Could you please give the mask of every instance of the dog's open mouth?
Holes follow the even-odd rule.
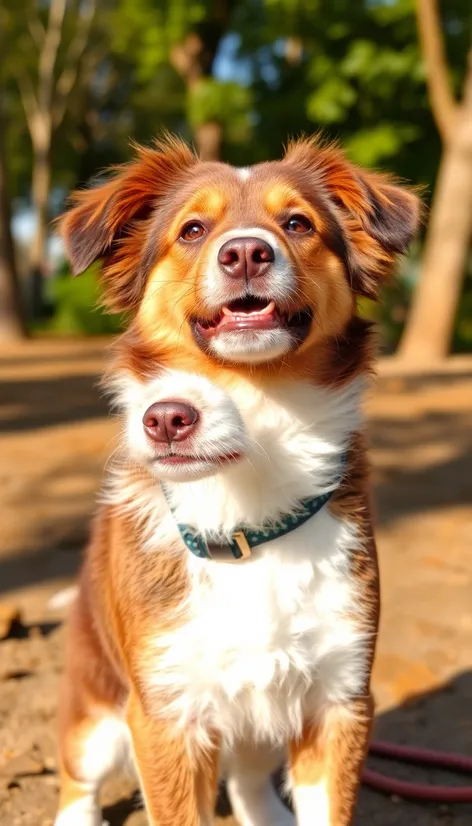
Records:
[[[172,466],[184,465],[203,463],[210,463],[220,465],[225,465],[232,462],[238,461],[241,457],[241,453],[237,452],[230,452],[232,453],[218,455],[210,458],[205,456],[181,454],[169,454],[155,458],[162,464]]]
[[[293,332],[299,337],[303,337],[308,333],[311,322],[312,314],[308,308],[292,313],[281,312],[273,300],[247,296],[247,297],[235,300],[223,306],[220,312],[211,319],[194,319],[193,324],[196,333],[205,340],[209,340],[220,333],[285,329]]]

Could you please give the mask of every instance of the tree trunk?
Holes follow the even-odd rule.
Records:
[[[418,35],[425,64],[429,99],[435,122],[443,142],[447,142],[454,134],[458,107],[451,88],[438,0],[416,0],[416,8]]]
[[[3,114],[0,100],[0,341],[12,341],[24,337],[26,333],[23,315],[20,291],[11,227],[11,213],[6,180],[6,166],[3,140],[4,130]]]
[[[444,149],[423,254],[420,279],[415,292],[407,323],[398,351],[398,358],[404,361],[422,363],[433,362],[445,357],[449,354],[455,318],[461,290],[472,231],[472,60],[469,65],[462,104],[458,109],[455,132]]]
[[[200,158],[205,161],[216,161],[220,159],[221,155],[222,133],[222,127],[220,123],[214,121],[203,123],[196,127],[194,131],[196,147]]]
[[[190,95],[201,79],[211,77],[212,69],[221,39],[226,32],[233,3],[220,2],[215,4],[213,16],[210,20],[197,26],[195,30],[188,33],[182,41],[174,45],[170,52],[170,62],[184,80],[187,87],[187,93]],[[213,120],[201,123],[194,128],[194,137],[197,150],[201,159],[207,161],[220,160],[223,135],[222,124],[217,121]]]
[[[43,303],[44,281],[47,271],[48,216],[49,217],[48,205],[51,177],[51,153],[49,147],[40,147],[35,148],[33,162],[32,185],[32,198],[35,215],[35,229],[34,236],[31,246],[29,263],[30,268],[31,309],[33,318],[38,318],[42,315]]]

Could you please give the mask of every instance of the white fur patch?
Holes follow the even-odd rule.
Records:
[[[245,454],[248,448],[248,439],[240,413],[230,395],[202,376],[178,371],[163,370],[159,376],[145,384],[128,375],[116,379],[114,385],[115,398],[119,406],[126,410],[126,448],[131,459],[139,464],[145,464],[160,478],[183,482],[218,472],[220,457],[232,452]],[[188,439],[176,446],[175,453],[193,454],[201,460],[200,466],[185,474],[178,466],[168,467],[158,464],[159,455],[168,453],[168,445],[162,446],[160,451],[146,437],[143,427],[142,418],[148,407],[156,402],[174,399],[185,400],[199,412],[199,425]],[[160,489],[156,487],[156,494],[160,497]]]
[[[294,822],[293,816],[281,801],[275,791],[271,776],[285,762],[285,754],[283,750],[275,750],[266,744],[250,744],[250,746],[234,748],[228,756],[227,770],[223,773],[227,781],[227,789],[234,815],[240,826],[293,826]]]
[[[248,167],[235,167],[235,171],[236,171],[238,176],[241,180],[245,182],[246,181],[250,178],[251,174],[251,169]]]
[[[129,450],[135,461],[146,461],[153,449],[142,443],[141,415],[148,404],[171,396],[190,401],[200,412],[200,425],[194,449],[205,451],[225,445],[238,446],[245,458],[205,478],[167,485],[176,514],[172,517],[158,486],[142,488],[138,498],[119,482],[111,496],[126,499],[140,521],[146,521],[145,547],[156,551],[171,544],[175,552],[186,554],[191,589],[188,602],[180,607],[179,627],[167,637],[156,637],[154,663],[147,655],[143,681],[158,713],[166,713],[189,732],[204,739],[209,728],[215,725],[228,745],[243,739],[281,744],[300,734],[303,721],[355,696],[365,686],[367,638],[358,621],[363,614],[350,568],[350,555],[362,542],[354,524],[331,516],[328,506],[293,532],[260,546],[249,561],[232,563],[205,561],[193,557],[180,542],[176,521],[193,525],[203,536],[216,532],[228,537],[239,523],[257,526],[293,509],[300,499],[336,488],[342,457],[352,432],[359,427],[362,382],[357,379],[339,390],[319,388],[301,382],[280,384],[264,392],[250,380],[240,380],[227,392],[200,376],[169,371],[144,386],[124,380],[120,396],[127,412]]]
[[[127,724],[119,716],[108,716],[98,717],[96,725],[91,729],[86,738],[82,741],[80,754],[75,769],[76,779],[83,785],[84,795],[58,813],[55,822],[55,826],[102,826],[101,810],[98,804],[98,793],[102,781],[116,769],[123,768],[132,769],[133,765],[131,754],[131,741],[130,734]]]
[[[315,785],[295,787],[293,791],[293,797],[297,818],[297,826],[311,826],[315,823],[319,826],[331,826],[329,799],[325,781],[323,780]]]
[[[295,287],[292,264],[285,255],[275,234],[261,227],[238,227],[224,233],[215,240],[208,252],[206,273],[202,289],[202,295],[208,310],[219,310],[224,303],[232,300],[228,293],[228,287],[227,278],[222,274],[217,261],[218,252],[227,241],[238,238],[258,238],[267,243],[274,251],[274,260],[270,272],[270,296],[276,303],[289,299]]]
[[[52,595],[47,604],[47,607],[52,610],[61,610],[69,607],[76,599],[78,595],[78,585],[74,585],[65,588]]]
[[[55,821],[55,826],[109,826],[102,819],[100,810],[93,795],[87,795],[75,801],[58,814]]]
[[[326,508],[314,518],[290,534],[261,546],[248,563],[222,564],[187,556],[192,585],[186,621],[168,637],[156,638],[156,668],[145,676],[149,694],[155,696],[158,708],[169,694],[174,697],[167,710],[184,727],[197,727],[202,737],[214,725],[228,743],[243,739],[281,743],[300,735],[304,720],[311,716],[316,717],[332,705],[345,702],[362,690],[366,675],[365,638],[352,617],[359,617],[354,580],[350,578],[348,554],[360,541],[354,528],[335,519]]]
[[[116,767],[122,767],[129,761],[130,747],[130,736],[128,727],[124,720],[114,716],[107,716],[100,719],[83,743],[79,764],[77,768],[77,779],[84,782],[95,782],[100,781],[112,772]]]
[[[202,289],[202,297],[209,312],[219,312],[222,306],[241,296],[241,284],[227,277],[221,270],[218,260],[218,252],[224,244],[234,238],[259,238],[267,243],[274,250],[274,260],[266,276],[256,280],[258,285],[252,284],[251,289],[257,295],[268,296],[277,304],[287,300],[293,296],[296,286],[292,264],[283,250],[276,235],[263,227],[236,227],[217,238],[211,246],[207,255],[207,264]],[[280,327],[272,330],[260,330],[229,332],[222,331],[208,341],[208,345],[211,351],[221,358],[235,362],[250,363],[259,363],[280,358],[292,348],[292,336],[289,330]]]
[[[231,239],[255,237],[265,241],[274,250],[274,260],[267,275],[258,280],[257,285],[252,285],[251,290],[262,290],[263,297],[269,296],[276,304],[284,302],[293,296],[296,286],[292,264],[283,250],[276,235],[263,227],[239,227],[225,233],[216,239],[208,251],[206,271],[204,277],[201,296],[209,312],[219,312],[222,306],[241,296],[241,286],[238,282],[228,278],[221,270],[217,259],[219,251],[224,244]],[[255,363],[277,359],[290,350],[292,345],[292,337],[289,331],[283,328],[279,329],[241,332],[221,332],[209,340],[209,349],[221,358],[228,359],[234,362]]]

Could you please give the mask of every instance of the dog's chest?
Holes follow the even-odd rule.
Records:
[[[166,639],[155,640],[160,650],[152,680],[154,689],[172,691],[172,710],[185,725],[196,723],[206,728],[215,724],[229,740],[244,733],[279,740],[299,731],[307,714],[315,714],[319,704],[342,701],[358,690],[364,675],[364,645],[355,613],[355,584],[351,577],[348,550],[358,543],[354,528],[332,517],[327,508],[296,530],[261,547],[250,561],[225,564],[204,561],[188,556],[191,591],[185,619]]]

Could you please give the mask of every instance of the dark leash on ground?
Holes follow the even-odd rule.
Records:
[[[399,780],[367,768],[363,772],[363,783],[371,788],[384,793],[408,799],[428,802],[449,803],[472,803],[472,786],[462,787],[455,787],[425,784]],[[414,764],[434,767],[440,769],[472,775],[472,758],[463,755],[389,743],[381,741],[375,741],[370,744],[369,755]]]

